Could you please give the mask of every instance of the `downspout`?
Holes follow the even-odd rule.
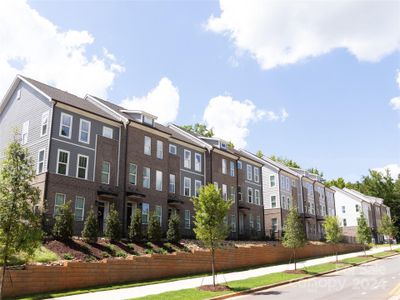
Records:
[[[313,181],[313,193],[314,203],[315,219],[316,223],[315,224],[317,233],[318,231],[319,233],[319,229],[317,216],[318,212],[317,211],[316,199],[315,190],[315,185],[316,181]]]
[[[236,195],[235,199],[236,203],[236,212],[237,210],[236,217],[236,239],[239,240],[239,210],[238,195],[239,177],[238,166],[238,162],[240,158],[239,157],[236,161],[235,165],[236,183]],[[243,193],[242,194],[243,196]]]
[[[121,131],[123,127],[125,127],[125,150],[123,164],[123,169],[124,171],[122,177],[121,175],[123,182],[122,181],[123,208],[122,210],[123,224],[126,224],[123,228],[123,234],[126,235],[129,224],[126,223],[127,218],[126,217],[126,208],[127,202],[126,198],[127,192],[126,174],[127,168],[127,163],[128,147],[129,127],[131,121],[127,121],[129,122],[127,124],[123,123],[123,125],[125,126],[121,126]]]
[[[279,169],[278,172],[278,179],[277,177],[278,185],[278,191],[280,192],[278,192],[280,207],[280,220],[281,234],[282,236],[283,228],[282,224],[283,218],[282,208],[281,197],[281,184],[280,177],[281,169]]]
[[[305,219],[306,209],[305,197],[303,185],[303,175],[300,175],[300,183],[301,193],[303,205],[303,214],[302,219],[303,217],[303,223],[304,227],[303,227],[306,238],[307,238],[306,221]],[[308,211],[307,212],[308,214]]]

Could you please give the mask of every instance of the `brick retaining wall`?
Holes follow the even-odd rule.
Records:
[[[5,289],[5,296],[17,296],[54,291],[58,291],[127,282],[133,282],[180,276],[199,273],[205,273],[210,271],[210,256],[208,251],[195,251],[191,253],[156,254],[124,260],[107,259],[101,262],[92,263],[76,262],[67,262],[62,266],[28,265],[24,270],[10,270],[6,272]],[[255,266],[288,261],[292,252],[279,244],[273,245],[269,244],[256,246],[225,249],[216,251],[216,258],[217,270],[226,270],[251,266]],[[297,251],[297,257],[303,258],[332,255],[332,246],[324,244],[320,245],[309,244]],[[342,244],[338,246],[340,253],[359,251],[363,248],[356,244]]]

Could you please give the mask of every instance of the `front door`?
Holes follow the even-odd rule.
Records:
[[[98,220],[99,232],[102,233],[104,232],[104,223],[105,207],[104,202],[98,202],[97,209],[97,216]]]
[[[242,234],[244,233],[244,216],[241,212],[239,215],[239,233]]]
[[[133,202],[128,202],[127,204],[126,221],[127,227],[128,229],[130,225],[133,217],[135,213],[136,207],[137,209],[137,204]]]

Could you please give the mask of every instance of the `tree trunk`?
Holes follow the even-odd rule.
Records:
[[[366,258],[366,255],[365,244],[363,244],[364,257],[365,256]]]
[[[216,283],[215,285],[215,252],[214,248],[211,248],[212,264],[212,271],[213,285],[215,288]]]
[[[338,264],[338,250],[335,244],[334,246],[335,253],[336,259],[336,264]]]
[[[392,251],[392,240],[390,237],[389,240],[390,251]]]
[[[2,274],[0,284],[0,300],[2,300],[3,296],[4,285],[6,269],[7,257],[7,255],[6,252],[3,258]],[[5,252],[9,251],[5,249]]]
[[[297,270],[296,257],[296,251],[295,249],[293,253],[294,255],[294,264],[295,270]]]

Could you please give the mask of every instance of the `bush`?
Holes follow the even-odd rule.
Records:
[[[74,259],[74,255],[73,255],[70,253],[65,253],[64,252],[63,257],[65,260],[70,260]]]
[[[54,224],[52,233],[55,239],[63,241],[66,241],[71,239],[73,235],[73,223],[74,217],[71,208],[71,201],[69,201],[63,205],[58,209],[57,214],[55,217],[55,222]]]
[[[131,222],[129,226],[128,232],[128,236],[131,241],[141,241],[143,237],[142,232],[142,217],[141,210],[136,208],[133,218],[131,218]]]
[[[179,242],[180,238],[180,219],[178,215],[179,214],[174,214],[170,217],[168,225],[167,237],[168,241],[176,243]]]
[[[117,210],[116,210],[114,205],[115,204],[111,205],[109,214],[106,220],[106,225],[105,236],[111,241],[119,241],[121,238],[121,222],[120,222]]]
[[[152,241],[160,241],[161,237],[161,227],[156,215],[153,213],[151,213],[148,227],[148,239]]]
[[[92,207],[86,219],[84,224],[84,228],[82,232],[82,236],[86,241],[91,242],[97,242],[98,236],[98,221],[96,216],[93,210],[93,208]]]

